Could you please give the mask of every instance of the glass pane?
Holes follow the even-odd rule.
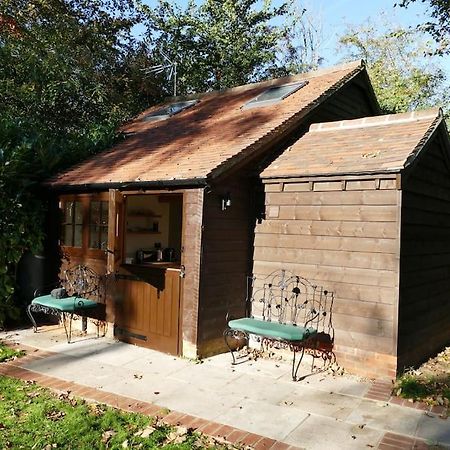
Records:
[[[304,81],[296,83],[287,85],[275,86],[271,87],[246,104],[245,106],[255,106],[259,104],[266,104],[283,100],[285,98],[301,88],[307,84],[307,81]]]
[[[102,211],[101,218],[102,216],[101,224],[103,225],[107,225],[108,223],[108,202],[106,201],[102,201],[101,204],[101,213]]]
[[[99,248],[100,244],[99,239],[99,227],[96,225],[91,225],[90,228],[90,233],[89,248]]]
[[[72,243],[73,235],[73,226],[71,225],[64,225],[63,227],[61,240],[62,245],[68,246],[72,246],[73,242]]]
[[[74,210],[75,224],[82,224],[83,222],[83,215],[82,206],[81,202],[75,202],[74,205]]]
[[[105,249],[107,248],[108,236],[108,228],[106,227],[102,227],[101,230],[101,241],[100,246],[101,244],[101,249]]]
[[[73,246],[76,247],[82,247],[82,236],[83,226],[81,225],[75,225],[74,241]]]
[[[64,217],[63,219],[64,223],[72,223],[72,218],[73,202],[67,202],[65,203],[64,204],[64,210],[63,215],[64,213]]]
[[[93,224],[99,224],[100,222],[100,202],[96,201],[92,201],[90,204],[90,223]]]

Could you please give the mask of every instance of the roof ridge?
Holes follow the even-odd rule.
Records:
[[[278,78],[275,78],[258,82],[250,83],[221,90],[216,90],[208,92],[189,94],[191,95],[172,97],[166,98],[163,104],[171,102],[186,100],[206,98],[210,96],[221,94],[225,94],[245,91],[259,87],[270,86],[277,84],[281,84],[292,83],[304,79],[314,78],[335,72],[346,70],[353,70],[365,67],[365,62],[361,59],[333,66],[318,69]]]
[[[374,126],[380,126],[405,123],[418,120],[434,119],[443,115],[441,108],[429,108],[431,109],[415,111],[404,113],[392,114],[366,117],[357,119],[345,120],[333,122],[325,122],[312,124],[309,129],[309,132],[324,132],[331,131],[373,127]]]

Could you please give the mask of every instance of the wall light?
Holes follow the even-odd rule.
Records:
[[[231,206],[231,198],[230,193],[228,193],[221,197],[221,207],[222,211],[224,211]]]

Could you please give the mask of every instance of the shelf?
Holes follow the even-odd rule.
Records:
[[[160,218],[163,216],[161,215],[152,214],[146,213],[128,213],[127,216],[129,218],[135,218],[139,217],[150,218]]]
[[[161,232],[160,231],[146,230],[128,230],[127,228],[127,233],[132,234],[161,234]]]

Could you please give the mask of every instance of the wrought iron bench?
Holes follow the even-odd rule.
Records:
[[[279,270],[262,279],[250,276],[247,291],[247,309],[251,316],[228,321],[228,327],[224,332],[225,342],[232,355],[233,364],[236,364],[235,352],[237,347],[232,344],[231,339],[249,342],[249,335],[254,335],[261,342],[261,346],[283,348],[287,348],[293,351],[292,372],[292,377],[294,381],[302,379],[297,377],[299,367],[305,353],[310,354],[313,358],[312,370],[315,358],[321,358],[325,364],[334,361],[333,345],[334,341],[334,330],[332,324],[332,310],[334,298],[334,294],[317,285],[313,285],[306,279],[283,270]]]
[[[53,290],[52,293],[43,295],[40,290],[35,290],[35,297],[27,308],[27,313],[32,323],[35,333],[38,328],[32,313],[42,313],[57,316],[63,323],[67,340],[70,344],[72,335],[72,322],[74,315],[82,317],[85,325],[86,315],[87,311],[91,311],[98,307],[98,301],[103,293],[102,277],[90,268],[83,265],[78,265],[66,270],[60,284],[61,288]],[[99,335],[99,328],[101,321],[97,321],[97,338]],[[68,318],[69,325],[65,324]]]

